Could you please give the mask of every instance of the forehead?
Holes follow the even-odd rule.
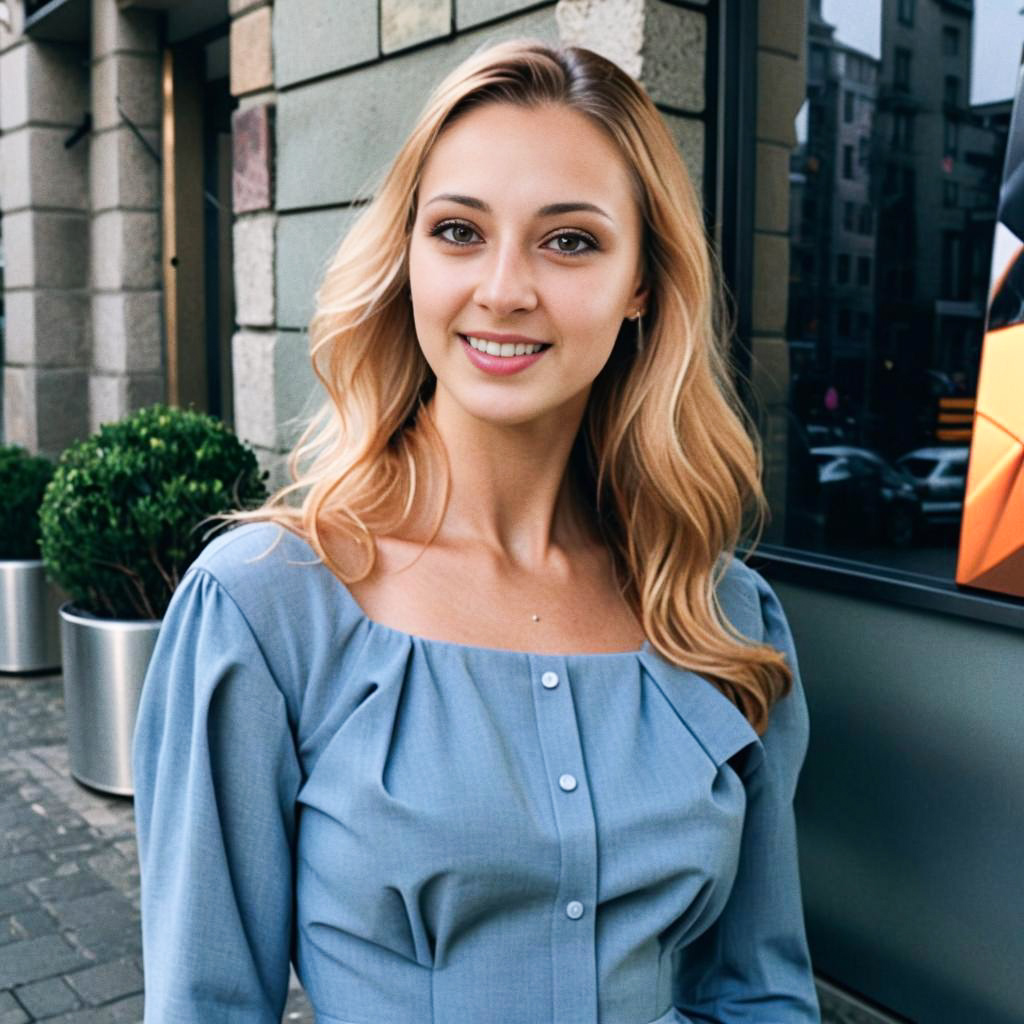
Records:
[[[635,207],[631,177],[624,159],[608,135],[584,114],[563,105],[523,107],[507,103],[490,103],[464,114],[442,132],[426,160],[421,181],[421,198],[427,200],[436,190],[476,196],[494,204],[524,202],[539,205],[571,199],[596,202],[621,214],[627,209]]]

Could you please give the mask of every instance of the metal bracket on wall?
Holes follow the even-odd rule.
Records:
[[[116,101],[117,110],[123,124],[127,126],[147,150],[158,165],[163,163],[160,154],[156,151],[145,137],[140,129],[131,119],[126,113],[122,107],[120,97],[116,96]]]

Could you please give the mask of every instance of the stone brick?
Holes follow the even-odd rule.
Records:
[[[254,107],[237,111],[232,116],[233,158],[233,209],[236,214],[272,208],[273,203],[273,171],[274,137],[273,124],[274,106],[270,104],[261,104]]]
[[[9,25],[0,24],[0,51],[4,51],[10,47],[23,41],[24,8],[23,3],[12,3],[8,2]]]
[[[0,960],[0,988],[6,988],[55,976],[65,971],[87,963],[83,955],[71,948],[62,937],[55,935],[8,944],[4,948],[4,955]]]
[[[760,100],[757,110],[757,139],[764,141],[771,141],[791,148],[796,145],[795,118],[806,97],[806,90],[802,63],[791,58],[768,52],[759,52],[758,57],[758,92]]]
[[[90,206],[94,213],[118,207],[128,207],[154,209],[159,208],[161,182],[160,167],[153,155],[128,127],[124,127],[95,133],[90,140],[89,151]],[[160,150],[159,132],[145,132],[145,136],[157,154]]]
[[[84,214],[27,209],[4,217],[5,288],[33,287],[71,289],[87,286],[88,217]]]
[[[161,293],[157,291],[130,291],[126,292],[97,292],[93,294],[92,311],[93,364],[98,369],[118,373],[145,371],[160,372],[163,366],[163,342],[161,308]]]
[[[81,997],[87,1003],[94,1006],[116,1000],[125,996],[141,992],[143,987],[143,976],[134,963],[126,960],[117,960],[78,971],[66,977],[66,981]]]
[[[392,53],[410,46],[448,35],[451,31],[452,13],[452,0],[381,0],[381,48],[384,53]]]
[[[705,14],[654,0],[647,5],[644,29],[643,61],[641,80],[654,100],[684,111],[701,113],[705,105],[705,71],[707,43],[706,19]]]
[[[122,118],[117,102],[128,119],[138,127],[159,130],[162,110],[161,89],[161,63],[159,57],[128,54],[113,54],[101,58],[92,65],[92,105],[93,129],[97,131],[122,125]]]
[[[9,992],[0,992],[0,1024],[26,1024],[30,1019],[25,1011]]]
[[[312,371],[306,334],[302,332],[270,332],[238,331],[232,339],[232,358],[234,377],[234,415],[236,432],[244,440],[269,450],[280,450],[291,446],[325,397]]]
[[[161,286],[160,221],[158,213],[115,210],[103,212],[92,218],[92,227],[90,240],[92,284],[95,289],[117,290],[123,288],[152,289]]]
[[[758,0],[758,47],[781,51],[794,57],[801,58],[804,51],[806,22],[806,5],[804,0]]]
[[[559,0],[556,13],[559,36],[562,44],[589,48],[611,60],[633,77],[638,79],[642,73],[647,0]],[[476,0],[482,4],[487,0]]]
[[[789,173],[790,151],[784,147],[766,143],[758,143],[756,151],[756,183],[755,230],[787,233],[789,226],[789,202],[790,192]]]
[[[89,300],[87,291],[18,290],[6,294],[5,353],[7,362],[15,364],[35,364],[47,366],[76,365],[83,363],[87,355],[89,338],[88,323]]]
[[[30,206],[58,207],[83,210],[87,209],[86,180],[86,160],[88,145],[84,140],[70,149],[64,148],[68,129],[26,126],[0,136],[0,170],[2,177],[0,184],[0,200],[5,213]]]
[[[276,287],[278,324],[283,327],[306,328],[314,309],[314,298],[328,264],[359,211],[355,208],[285,215],[278,218],[277,229]]]
[[[94,374],[88,380],[88,393],[89,403],[88,416],[90,433],[95,432],[102,423],[118,421],[139,408],[164,400],[166,387],[162,375],[140,374],[130,376]]]
[[[85,373],[79,370],[5,366],[4,371],[4,396],[5,438],[8,442],[21,444],[33,450],[56,456],[73,441],[85,435],[87,426]]]
[[[7,131],[29,122],[73,127],[81,123],[83,109],[88,101],[89,75],[82,48],[78,46],[40,42],[26,39],[0,55],[0,130]]]
[[[535,5],[538,0],[457,0],[456,7],[456,28],[462,29],[478,25],[484,22],[510,15]],[[594,0],[598,3],[606,3],[610,0]]]
[[[272,37],[272,13],[270,7],[261,7],[234,19],[230,27],[230,85],[232,94],[236,96],[273,86]]]
[[[92,49],[95,56],[104,55],[114,51],[129,51],[156,53],[159,48],[159,15],[154,12],[137,8],[123,8],[114,0],[92,0]]]
[[[789,237],[754,233],[753,298],[752,321],[754,331],[760,334],[782,334],[785,330],[788,303]]]
[[[0,862],[0,886],[6,886],[12,883],[30,880],[46,873],[48,863],[39,853],[29,853],[23,855],[7,858]]]
[[[277,207],[279,211],[314,206],[329,206],[364,195],[370,183],[384,170],[411,127],[424,100],[446,71],[487,42],[526,35],[557,42],[553,8],[547,8],[487,29],[459,36],[442,46],[424,48],[353,72],[280,93],[277,106]]]
[[[78,998],[60,978],[52,978],[19,987],[16,991],[17,999],[33,1018],[41,1019],[76,1008],[79,1004]]]
[[[705,152],[704,127],[702,120],[662,112],[663,117],[668,125],[699,197],[703,195],[703,179]]]
[[[378,57],[378,0],[347,0],[343,5],[334,0],[276,0],[273,11],[273,35],[276,84],[281,87],[373,60]]]
[[[236,322],[242,326],[271,327],[275,323],[274,270],[275,249],[274,238],[276,218],[272,213],[241,218],[234,221],[233,240]]]

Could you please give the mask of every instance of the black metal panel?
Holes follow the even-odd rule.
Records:
[[[763,544],[752,556],[749,564],[762,571],[766,577],[830,591],[849,594],[876,601],[933,611],[1024,631],[1024,599],[995,596],[984,591],[967,589],[931,576],[921,575],[820,554]]]

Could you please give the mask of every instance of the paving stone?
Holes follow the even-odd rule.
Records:
[[[12,920],[15,931],[19,938],[28,939],[36,938],[41,936],[55,934],[58,929],[57,923],[52,916],[42,909],[28,909],[19,912],[12,916]]]
[[[5,886],[10,883],[38,878],[44,876],[48,870],[48,861],[36,851],[7,858],[0,862],[0,886]]]
[[[30,908],[36,905],[36,899],[24,884],[18,884],[0,888],[0,915],[8,915],[24,909]]]
[[[74,949],[58,934],[6,944],[0,963],[0,989],[56,976],[76,967],[84,966],[89,962],[80,952]]]
[[[119,1002],[96,1008],[78,1010],[48,1019],[48,1024],[130,1024],[141,1024],[143,1017],[143,996],[134,995]]]
[[[90,870],[83,870],[74,864],[75,869],[74,873],[61,875],[56,874],[35,880],[28,884],[28,888],[43,902],[64,904],[77,899],[110,890],[109,884]]]
[[[132,961],[119,960],[100,964],[66,976],[66,981],[86,1003],[95,1006],[141,992],[143,988],[143,974]]]
[[[46,1018],[78,1007],[81,1003],[75,994],[61,978],[53,978],[19,987],[14,991],[18,1001],[32,1018],[39,1019]]]
[[[32,1020],[10,992],[0,992],[0,1024],[22,1024]]]

